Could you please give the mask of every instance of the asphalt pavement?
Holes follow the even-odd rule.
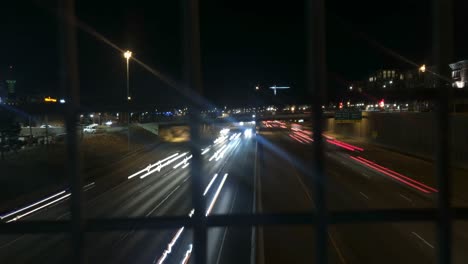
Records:
[[[191,215],[192,211],[189,167],[190,155],[185,146],[168,144],[123,161],[123,165],[114,168],[92,182],[87,183],[85,190],[85,217],[95,218],[169,216],[178,215]],[[223,214],[233,212],[251,213],[253,192],[252,187],[254,156],[252,139],[238,133],[229,135],[204,148],[202,153],[204,162],[202,170],[203,181],[205,185],[207,214]],[[88,263],[178,263],[191,261],[192,231],[182,227],[171,230],[164,230],[86,233],[85,250]],[[69,234],[58,234],[30,235],[1,236],[0,241],[0,263],[69,263],[71,253]],[[247,263],[251,257],[251,228],[233,231],[229,228],[214,228],[208,231],[208,253],[209,263]],[[58,190],[55,194],[17,209],[10,215],[4,212],[2,222],[45,219],[66,219],[70,218],[68,190]],[[242,245],[236,250],[235,244]]]
[[[384,167],[368,159],[359,159],[365,151],[351,150],[344,144],[333,142],[329,144],[325,141],[325,171],[328,186],[326,199],[328,209],[338,211],[363,209],[430,208],[435,206],[437,192],[436,187],[412,179],[395,171],[399,164],[385,164],[393,168]],[[436,250],[435,225],[431,222],[413,223],[343,224],[330,226],[328,232],[329,263],[436,263]],[[290,136],[290,131],[261,133],[264,159],[260,175],[262,184],[262,204],[263,212],[277,213],[314,211],[313,194],[309,187],[309,179],[303,169],[312,158],[309,142]],[[264,263],[301,263],[313,261],[314,253],[313,227],[307,226],[299,227],[265,227],[263,239],[264,249],[263,255]],[[454,244],[453,249],[454,263],[466,263],[468,258],[463,249],[468,241],[466,224],[459,223],[454,230]]]

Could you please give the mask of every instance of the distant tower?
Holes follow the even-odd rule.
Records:
[[[13,71],[13,67],[14,66],[10,65],[8,71],[7,80],[4,82],[6,82],[8,97],[10,99],[14,99],[16,96],[16,81],[14,77]]]

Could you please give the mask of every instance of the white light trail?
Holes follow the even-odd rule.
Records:
[[[193,245],[191,243],[189,246],[189,249],[187,250],[183,259],[181,262],[181,264],[185,264],[189,262],[188,261],[191,255]]]
[[[215,204],[221,190],[227,178],[228,174],[229,173],[226,173],[223,178],[210,204],[210,205],[207,210],[205,216],[208,216],[210,213],[214,205]]]
[[[206,154],[209,150],[210,152],[210,148],[207,148],[203,150],[201,154],[202,155]]]
[[[3,219],[8,217],[26,210],[37,205],[52,199],[65,193],[67,191],[62,191],[60,192],[55,194],[49,197],[43,199],[37,202],[30,205],[17,210],[11,212],[7,214],[0,216],[0,219]]]
[[[155,171],[159,171],[166,166],[179,159],[182,157],[183,157],[189,152],[185,152],[169,160],[163,164],[159,163],[158,167],[156,167],[156,169],[151,170],[144,174],[140,176],[140,179],[142,179],[155,172]]]
[[[165,250],[163,254],[159,259],[157,262],[157,264],[160,264],[164,262],[164,261],[167,257],[167,255],[171,253],[172,248],[179,238],[181,234],[184,230],[184,227],[181,227],[177,232],[171,241],[168,245],[167,249]]]
[[[190,163],[186,163],[183,167],[182,165],[182,169],[187,167]]]
[[[15,221],[20,219],[25,216],[29,215],[41,209],[53,204],[66,198],[70,196],[71,194],[69,193],[59,198],[41,206],[34,209],[23,214],[19,215],[8,221],[7,222],[7,223]]]
[[[212,178],[206,188],[203,194],[204,197],[209,190],[216,178],[217,178],[218,174],[217,172]]]
[[[145,168],[129,176],[128,175],[128,179],[130,179],[144,172],[149,172],[153,167],[158,165],[165,161],[170,159],[178,155],[180,153],[176,153],[170,156],[153,164],[150,164]]]
[[[187,164],[187,161],[191,159],[192,158],[192,154],[191,156],[184,158],[184,160],[180,162],[173,167],[173,169],[175,169],[179,167],[184,164]]]

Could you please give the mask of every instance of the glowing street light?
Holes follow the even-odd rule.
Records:
[[[126,51],[125,51],[123,55],[126,60],[126,66],[127,84],[127,100],[130,101],[131,99],[129,92],[129,59],[131,58],[132,54],[132,52],[128,50]]]
[[[259,86],[256,86],[255,89],[258,90],[259,90]]]
[[[419,69],[420,72],[424,73],[426,71],[426,67],[424,63]]]
[[[127,88],[127,101],[130,102],[132,98],[131,97],[129,91],[129,59],[131,58],[132,54],[132,52],[128,50],[126,51],[125,51],[123,55],[126,60],[126,64]],[[128,115],[128,121],[127,126],[128,124],[127,131],[127,137],[128,141],[127,143],[128,151],[130,151],[130,123],[131,115]]]
[[[353,86],[351,86],[350,85],[349,90],[353,90]]]

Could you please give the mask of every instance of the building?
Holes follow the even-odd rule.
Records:
[[[453,82],[452,83],[452,87],[459,88],[464,88],[468,86],[468,60],[463,60],[451,64],[449,65],[452,71],[452,78]]]

